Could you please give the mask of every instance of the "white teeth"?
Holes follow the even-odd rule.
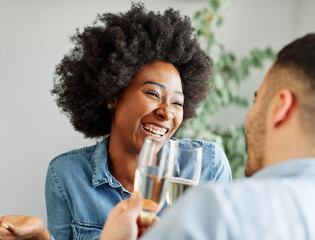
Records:
[[[159,128],[157,127],[155,128],[151,126],[144,126],[146,125],[143,126],[144,128],[148,133],[148,135],[152,136],[161,137],[167,132],[167,129],[163,128]]]
[[[148,135],[158,137],[162,137],[160,135],[154,134],[150,132],[148,132]]]

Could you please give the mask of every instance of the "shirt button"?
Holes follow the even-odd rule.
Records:
[[[121,195],[125,196],[127,193],[126,192],[122,190],[121,193]]]

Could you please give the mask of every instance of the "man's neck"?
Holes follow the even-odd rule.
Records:
[[[286,129],[277,132],[277,134],[274,134],[272,138],[269,138],[269,142],[267,139],[266,150],[265,161],[262,167],[266,167],[274,163],[280,162],[291,159],[310,157],[315,157],[315,147],[314,140],[310,139],[310,137],[303,132],[298,128],[291,128],[290,130]]]

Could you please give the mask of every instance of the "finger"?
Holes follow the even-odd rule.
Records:
[[[142,227],[138,228],[138,238],[141,238],[144,233],[149,229],[151,228],[148,227]]]
[[[138,215],[137,219],[136,222],[137,220],[137,224],[140,228],[142,224],[141,217],[142,216]]]
[[[2,219],[0,222],[0,226],[8,230],[9,228],[8,224],[6,222],[2,222]]]
[[[129,202],[127,204],[127,211],[134,215],[135,218],[137,218],[142,208],[142,200],[143,200],[141,192],[137,191],[134,191],[129,199]]]
[[[118,215],[122,212],[126,210],[128,201],[130,200],[128,199],[126,199],[122,201],[117,204],[111,211],[109,215],[114,215],[112,216]]]
[[[150,224],[146,223],[142,223],[140,216],[139,216],[137,220],[138,230],[138,238],[141,238],[144,233],[149,229],[156,223],[160,221],[160,218],[156,216],[151,222]]]
[[[151,224],[151,226],[160,221],[160,218],[156,216],[152,221]]]
[[[5,228],[15,236],[19,236],[19,232],[18,228],[13,225],[13,224],[6,222],[2,222],[2,226]]]
[[[141,238],[143,234],[144,233],[142,228],[140,227],[139,226],[138,231],[137,238]]]
[[[152,227],[155,223],[160,221],[160,218],[156,216],[150,221],[141,221],[141,220],[140,216],[137,220],[137,225],[138,223],[139,228],[148,228]]]

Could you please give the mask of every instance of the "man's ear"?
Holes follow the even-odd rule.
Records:
[[[273,102],[272,106],[271,125],[274,127],[278,127],[290,117],[290,114],[295,103],[295,99],[294,95],[292,91],[288,89],[281,89],[281,90],[277,92],[272,101]]]

